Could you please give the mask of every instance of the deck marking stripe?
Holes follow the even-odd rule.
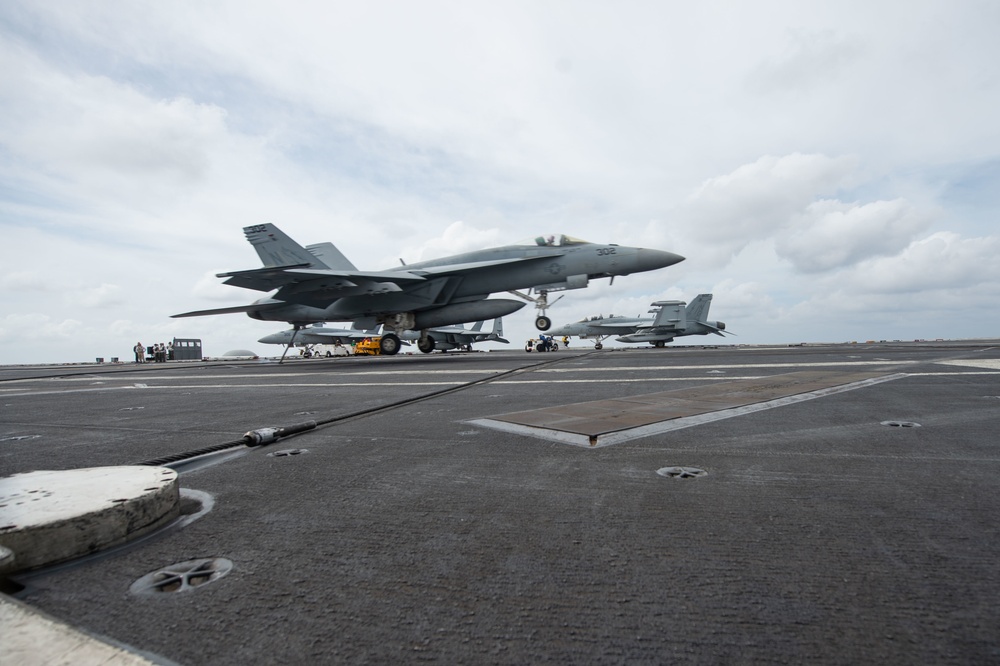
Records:
[[[702,371],[724,369],[785,368],[857,367],[890,365],[897,366],[914,364],[918,361],[844,361],[832,362],[757,364],[625,366],[614,366],[595,368],[542,368],[532,371],[538,373],[581,373],[634,371],[649,372],[672,371]],[[487,369],[389,370],[372,368],[361,371],[350,371],[336,372],[337,377],[381,375],[418,375],[423,376],[440,374],[457,375],[475,374],[480,375],[499,374],[508,370],[496,368]],[[318,372],[282,372],[270,374],[263,373],[194,375],[187,372],[183,374],[157,375],[155,380],[162,381],[201,379],[212,381],[228,379],[315,377]],[[101,381],[137,381],[135,375],[119,378],[112,373],[95,373],[85,377],[53,377],[14,379],[7,383],[38,382],[93,382],[99,377]]]
[[[491,419],[478,419],[467,421],[467,423],[502,431],[589,448],[598,448],[717,421],[844,392],[906,377],[905,373],[897,373],[793,395],[748,405],[663,421],[595,436],[591,436],[545,428],[512,423]]]
[[[0,388],[0,395],[7,397],[16,397],[106,391],[139,390],[186,390],[209,389],[295,387],[322,388],[355,387],[436,386],[460,385],[466,382],[337,382],[315,383],[207,384],[160,386],[148,385],[140,389],[133,385],[37,391],[27,387],[14,387]],[[498,380],[490,384],[514,385],[534,383],[551,384],[668,382],[701,381],[710,382],[749,379],[762,379],[767,376],[749,375],[738,375],[711,377],[691,375],[693,376],[662,378],[602,379]],[[980,376],[997,376],[997,371],[943,371],[939,372],[915,372],[899,373],[903,376],[916,377]]]

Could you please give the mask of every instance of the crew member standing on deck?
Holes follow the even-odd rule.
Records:
[[[137,342],[134,348],[135,360],[136,363],[144,363],[145,349],[141,342]]]

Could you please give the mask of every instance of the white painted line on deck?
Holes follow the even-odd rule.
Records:
[[[386,388],[412,386],[462,386],[466,381],[392,382],[345,382],[328,381],[311,383],[219,383],[163,386],[147,385],[139,387],[133,383],[121,386],[102,386],[89,388],[36,390],[24,386],[0,388],[0,393],[4,398],[96,392],[143,390],[192,390],[298,388]],[[613,384],[667,382],[720,382],[747,379],[762,379],[767,375],[725,375],[711,376],[690,375],[681,377],[660,377],[626,378],[617,377],[577,379],[506,379],[493,381],[489,384],[502,385],[544,384],[557,385],[607,383]],[[902,373],[908,376],[938,377],[961,376],[998,376],[995,371],[970,371]],[[615,372],[617,368],[607,368],[606,372]]]
[[[732,370],[763,368],[795,368],[897,366],[913,364],[918,361],[876,361],[812,362],[808,363],[682,365],[626,366],[541,368],[533,370],[530,366],[520,369],[527,373],[543,373],[552,374],[610,372],[642,372]],[[288,378],[297,377],[316,377],[319,372],[236,373],[216,374],[207,368],[197,373],[185,372],[181,374],[156,374],[149,377],[141,377],[146,381],[157,381],[241,379]],[[347,371],[331,370],[329,374],[339,377],[368,376],[375,374],[380,376],[433,375],[479,375],[486,376],[510,372],[511,368],[473,369],[392,370],[373,367],[360,371]],[[53,377],[14,379],[7,383],[50,382],[68,382],[121,381],[133,383],[138,379],[132,372],[128,376],[116,377],[114,373],[95,373],[84,377]]]
[[[985,369],[1000,370],[1000,359],[984,359],[980,360],[965,359],[961,360],[951,360],[939,361],[936,363],[943,365],[947,365],[978,368]]]
[[[585,448],[598,448],[704,424],[828,396],[906,377],[903,372],[891,375],[868,379],[852,383],[789,396],[764,402],[687,417],[678,418],[600,435],[596,439],[596,443],[592,443],[590,437],[585,435],[488,419],[478,419],[466,421],[466,423],[496,430],[579,446]]]

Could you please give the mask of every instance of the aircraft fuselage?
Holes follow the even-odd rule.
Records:
[[[406,272],[419,275],[422,270],[493,261],[522,260],[449,275],[445,273],[429,274],[427,279],[401,290],[375,295],[348,296],[335,299],[326,307],[292,303],[249,311],[248,315],[255,319],[292,322],[343,321],[388,314],[415,312],[417,320],[401,328],[425,328],[451,323],[462,323],[504,316],[524,307],[521,302],[500,299],[484,300],[490,293],[532,288],[553,291],[586,287],[590,279],[623,275],[665,267],[683,260],[680,256],[669,252],[608,244],[580,243],[575,245],[555,247],[508,246],[470,252],[441,259],[395,267],[385,272]],[[270,299],[261,299],[260,303],[270,303]]]

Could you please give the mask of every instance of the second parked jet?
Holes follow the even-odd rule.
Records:
[[[575,336],[583,339],[595,338],[595,349],[603,349],[602,341],[617,334],[616,341],[628,343],[649,342],[659,348],[677,337],[691,335],[706,335],[712,332],[723,337],[726,323],[706,320],[713,294],[700,294],[688,306],[682,301],[660,301],[652,303],[653,309],[649,311],[656,314],[653,318],[610,316],[596,316],[549,331],[552,336]]]

